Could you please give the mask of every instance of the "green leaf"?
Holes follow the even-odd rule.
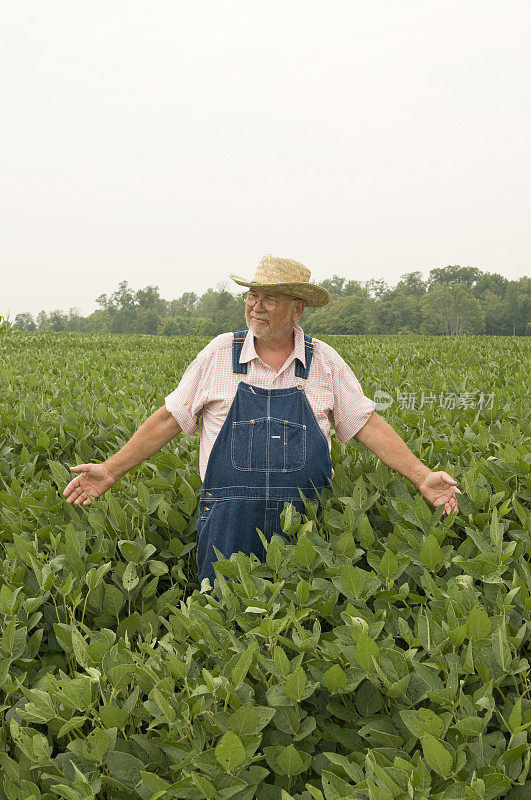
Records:
[[[192,772],[191,775],[192,780],[197,787],[203,794],[206,800],[212,800],[216,797],[217,791],[216,787],[203,775],[196,772]]]
[[[218,762],[223,769],[227,772],[231,772],[236,768],[243,763],[246,757],[245,749],[238,735],[231,731],[227,731],[223,736],[215,749],[215,755]]]
[[[54,481],[61,493],[72,478],[75,477],[75,473],[70,473],[60,462],[48,460],[48,465]]]
[[[119,547],[122,555],[126,561],[131,562],[137,563],[141,560],[143,552],[141,547],[137,543],[127,540],[119,540]]]
[[[73,710],[88,710],[92,704],[92,682],[90,677],[83,675],[63,682],[61,696],[61,701],[67,705],[69,704]]]
[[[330,692],[334,692],[344,687],[349,682],[346,674],[338,664],[334,664],[324,673],[321,679],[321,682]]]
[[[252,663],[258,644],[254,641],[244,652],[240,657],[237,662],[231,673],[233,683],[236,689],[242,684]]]
[[[122,581],[124,588],[128,592],[135,588],[139,581],[139,578],[136,569],[135,565],[132,561],[126,565],[122,578]]]
[[[368,673],[372,673],[376,671],[375,661],[378,664],[380,648],[376,642],[367,635],[363,633],[359,633],[357,636],[357,643],[355,649],[355,658],[358,664]]]
[[[346,596],[356,599],[361,597],[366,584],[373,574],[352,565],[344,565],[340,567],[340,581],[341,589]]]
[[[358,524],[357,531],[357,536],[362,546],[366,549],[370,549],[376,540],[376,537],[374,533],[369,520],[366,514],[363,514]]]
[[[390,580],[399,568],[399,563],[395,554],[390,550],[386,550],[381,560],[378,568],[380,572],[386,580]]]
[[[197,502],[197,498],[194,491],[187,481],[183,479],[179,487],[177,501],[178,505],[189,517],[195,509]]]
[[[472,609],[468,617],[467,624],[468,635],[472,641],[476,641],[487,638],[492,628],[492,624],[486,611],[480,603],[477,603]]]
[[[419,557],[422,564],[432,571],[440,564],[443,558],[443,554],[437,539],[433,534],[430,534],[423,543],[421,547]]]
[[[279,766],[283,773],[290,776],[298,774],[304,769],[304,762],[300,755],[292,744],[286,747],[278,754],[276,759]]]
[[[129,718],[129,713],[118,706],[110,705],[100,706],[98,712],[101,719],[106,727],[110,728],[115,727],[122,730]]]
[[[53,719],[57,716],[53,702],[48,693],[37,689],[31,690],[31,701],[27,703],[24,709],[24,715],[34,722],[41,724],[46,723]]]
[[[149,562],[149,569],[152,574],[156,576],[160,576],[165,574],[169,571],[166,563],[158,560],[154,560]]]
[[[510,729],[513,734],[517,732],[520,727],[522,723],[522,702],[521,698],[518,698],[513,707],[509,716],[508,724]]]
[[[485,726],[485,720],[482,719],[476,716],[471,716],[458,720],[454,726],[463,734],[467,736],[473,736],[475,737],[481,735]]]
[[[492,511],[491,521],[490,526],[490,539],[495,548],[496,548],[497,552],[501,553],[503,538],[503,523],[499,523],[498,518],[498,512],[495,506]]]
[[[112,584],[105,584],[102,608],[104,613],[117,617],[124,606],[126,601],[126,598],[121,590],[116,586]]]
[[[307,536],[300,536],[294,549],[294,556],[296,561],[303,567],[309,569],[316,556],[316,551]]]
[[[421,708],[413,711],[409,710],[401,710],[400,715],[404,723],[413,735],[420,739],[426,734],[441,736],[444,734],[445,726],[444,721],[435,712],[428,708]]]
[[[358,711],[362,717],[370,716],[379,712],[381,708],[382,700],[380,693],[372,683],[368,680],[364,680],[356,692],[355,699],[355,704]]]
[[[442,777],[446,778],[451,774],[453,763],[453,757],[439,739],[429,733],[425,733],[421,738],[421,743],[424,757],[429,767]]]
[[[85,640],[77,628],[72,628],[71,634],[72,640],[72,647],[77,663],[84,667],[87,667],[89,662],[88,647]]]
[[[127,753],[114,751],[107,754],[106,761],[110,776],[124,783],[132,789],[141,780],[140,771],[144,769],[144,763],[137,758]]]
[[[232,731],[240,736],[252,735],[256,734],[267,725],[276,713],[274,709],[261,706],[254,706],[251,704],[246,704],[233,712],[228,721],[227,725]]]
[[[307,681],[306,675],[304,670],[300,665],[287,679],[284,685],[284,691],[289,698],[300,702],[303,696]]]

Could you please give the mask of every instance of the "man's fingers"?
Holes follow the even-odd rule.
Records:
[[[70,495],[67,499],[67,502],[71,503],[75,501],[82,493],[83,495],[83,490],[81,487],[77,486],[75,487],[74,487]]]
[[[443,472],[440,473],[441,477],[448,483],[451,485],[457,485],[457,481],[454,479],[447,473],[443,471]]]

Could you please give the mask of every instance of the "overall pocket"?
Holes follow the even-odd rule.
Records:
[[[244,421],[232,422],[231,449],[231,458],[232,464],[235,469],[246,471],[257,471],[288,472],[302,469],[306,462],[306,426],[291,421],[268,417]]]

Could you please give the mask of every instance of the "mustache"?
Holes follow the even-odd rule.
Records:
[[[266,315],[259,315],[253,312],[251,312],[250,315],[250,317],[255,319],[269,321],[269,317]]]

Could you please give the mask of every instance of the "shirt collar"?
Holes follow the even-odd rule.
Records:
[[[304,335],[303,329],[299,325],[295,323],[294,328],[295,345],[291,355],[288,358],[288,362],[297,358],[306,369],[306,357]],[[248,330],[240,355],[239,363],[246,363],[256,358],[259,358],[256,352],[254,342],[254,336],[250,330]]]

